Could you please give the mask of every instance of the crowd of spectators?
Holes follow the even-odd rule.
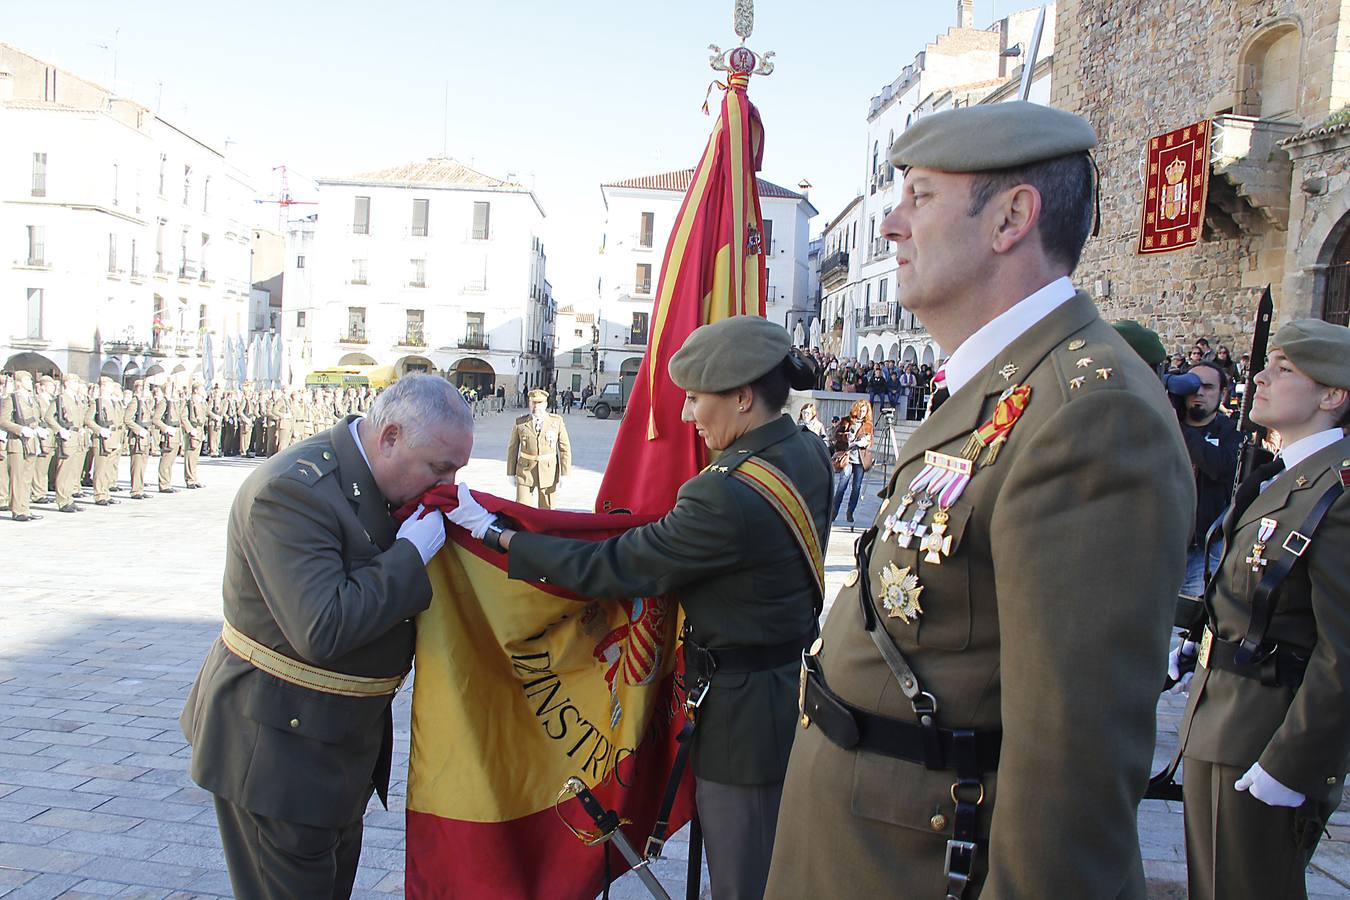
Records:
[[[902,418],[917,419],[923,415],[933,375],[932,366],[888,360],[874,363],[864,363],[854,358],[840,357],[814,349],[801,348],[799,352],[815,361],[817,372],[816,390],[865,394],[870,402],[879,406],[895,406]]]
[[[1237,386],[1245,384],[1249,374],[1250,354],[1243,354],[1235,361],[1228,346],[1220,344],[1212,348],[1207,338],[1199,337],[1188,350],[1176,350],[1169,359],[1166,370],[1167,374],[1178,374],[1187,372],[1193,367],[1202,363],[1211,365],[1223,373],[1226,381],[1220,405],[1226,409],[1233,409],[1240,405],[1241,397]]]

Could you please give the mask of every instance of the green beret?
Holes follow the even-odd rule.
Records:
[[[1027,101],[1016,101],[957,108],[922,117],[899,136],[890,149],[889,160],[897,169],[915,166],[949,172],[975,172],[1011,168],[1091,149],[1098,143],[1092,126],[1083,118],[1067,112]]]
[[[1132,320],[1124,319],[1115,322],[1113,326],[1137,354],[1151,367],[1156,368],[1169,357],[1157,333]]]
[[[677,386],[685,390],[712,393],[727,391],[751,383],[777,366],[786,358],[792,348],[791,337],[784,328],[757,316],[734,316],[695,329],[671,359],[668,368],[670,376]]]
[[[1279,329],[1273,340],[1274,348],[1282,351],[1304,374],[1323,385],[1350,389],[1350,328],[1315,319],[1301,319],[1288,322]]]

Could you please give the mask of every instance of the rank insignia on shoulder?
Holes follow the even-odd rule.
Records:
[[[881,572],[881,580],[883,588],[882,601],[889,617],[900,618],[906,625],[916,621],[923,611],[918,599],[924,589],[916,575],[912,574],[909,567],[899,568],[890,562]]]
[[[1068,342],[1067,349],[1072,352],[1080,350],[1087,344],[1081,337]]]

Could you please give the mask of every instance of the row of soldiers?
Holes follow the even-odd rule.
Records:
[[[113,506],[121,456],[130,457],[130,499],[146,500],[145,472],[150,455],[158,456],[158,492],[173,493],[173,466],[181,454],[186,489],[201,489],[197,463],[201,455],[267,456],[338,422],[346,415],[367,411],[374,395],[368,389],[324,390],[313,395],[277,390],[208,390],[199,382],[188,387],[150,384],[138,379],[128,391],[106,376],[91,384],[71,373],[60,379],[21,371],[5,377],[0,385],[0,511],[9,510],[15,521],[26,522],[42,518],[30,510],[33,503],[54,502],[58,513],[80,513],[74,499],[86,496],[80,487],[91,487],[95,506]]]

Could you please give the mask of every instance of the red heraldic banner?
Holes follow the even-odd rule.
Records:
[[[1209,176],[1210,120],[1203,120],[1192,125],[1152,138],[1148,149],[1145,194],[1138,252],[1142,254],[1160,253],[1192,246],[1199,241],[1206,202]]]
[[[676,752],[684,711],[677,687],[679,610],[671,598],[585,598],[542,584],[507,579],[506,559],[451,525],[447,545],[427,568],[433,584],[432,604],[418,619],[407,803],[406,895],[413,898],[592,900],[604,885],[603,849],[580,843],[557,816],[580,827],[591,828],[575,797],[555,806],[562,784],[575,775],[625,820],[624,833],[639,850],[649,835]],[[684,394],[668,380],[667,361],[696,327],[734,315],[763,315],[766,278],[756,172],[762,159],[763,133],[757,112],[745,95],[754,56],[740,47],[750,63],[729,79],[720,115],[694,175],[666,249],[648,349],[602,485],[596,513],[541,511],[482,494],[478,502],[515,519],[527,531],[598,541],[658,518],[673,507],[679,486],[703,469],[705,452],[692,426],[680,420]],[[670,823],[672,833],[690,818],[692,810],[689,770]],[[423,499],[432,508],[454,506],[454,492],[446,488]],[[609,862],[615,877],[627,867],[615,852]]]
[[[670,359],[696,327],[736,315],[764,315],[767,272],[762,245],[763,225],[756,176],[763,156],[763,130],[758,113],[745,92],[750,75],[736,72],[729,79],[720,114],[690,184],[668,242],[658,284],[648,350],[641,363],[629,407],[620,425],[610,458],[619,464],[607,467],[596,503],[598,513],[618,509],[660,515],[673,508],[679,487],[707,464],[706,451],[692,426],[681,421],[684,392],[669,380],[667,368]]]

